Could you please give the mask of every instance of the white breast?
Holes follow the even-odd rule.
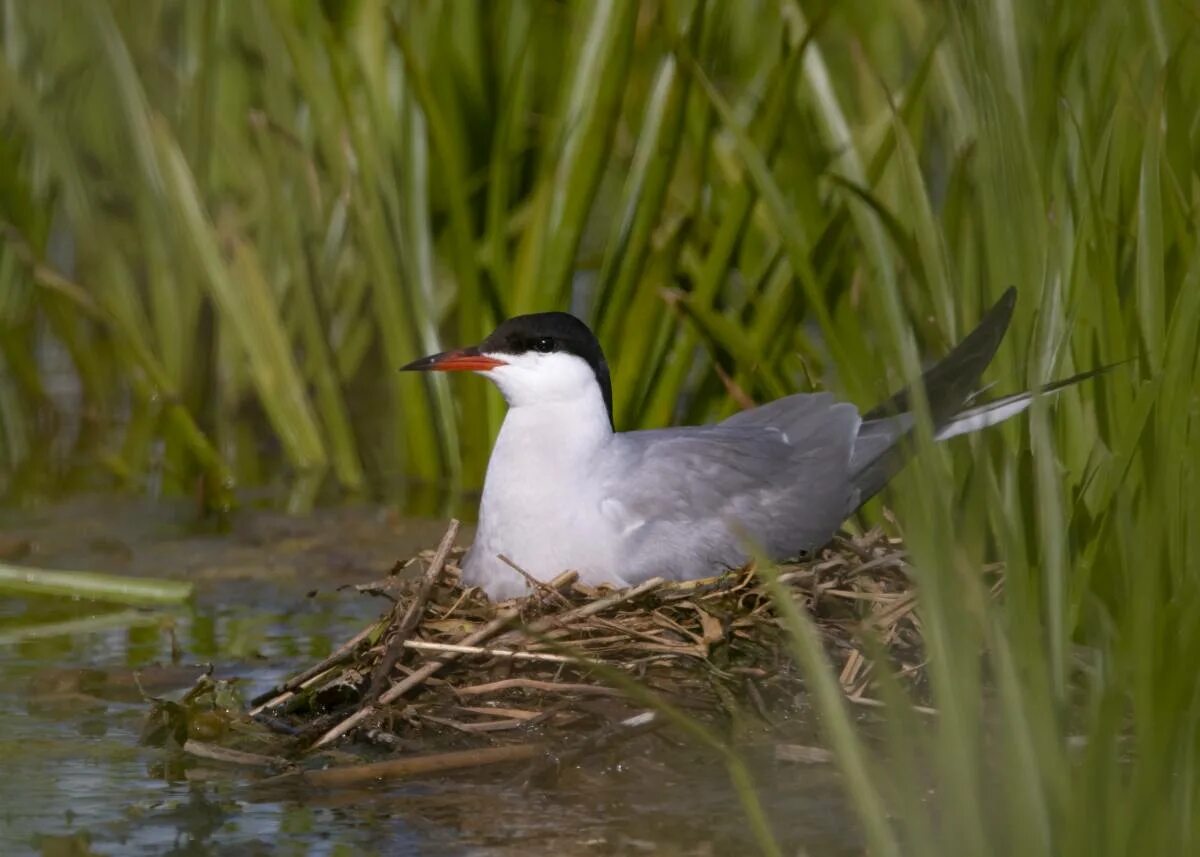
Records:
[[[464,564],[464,583],[479,586],[494,600],[525,594],[529,586],[523,577],[499,557],[505,556],[537,580],[549,581],[565,570],[577,570],[583,583],[622,583],[616,564],[617,532],[601,512],[605,502],[601,480],[595,476],[606,464],[605,453],[613,437],[605,405],[597,389],[583,389],[579,396],[557,401],[514,404],[510,396],[510,407],[491,455],[484,486],[476,538]]]

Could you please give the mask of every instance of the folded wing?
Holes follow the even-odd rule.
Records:
[[[623,575],[631,581],[672,569],[681,579],[711,574],[716,567],[741,565],[749,555],[751,545],[777,558],[792,556],[823,546],[843,521],[851,493],[850,459],[860,420],[856,409],[825,394],[794,398],[791,407],[777,407],[779,402],[739,415],[719,425],[618,434],[620,446],[601,511],[620,534],[628,562]]]

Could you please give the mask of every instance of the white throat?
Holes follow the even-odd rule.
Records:
[[[555,478],[545,467],[583,468],[591,455],[612,436],[612,426],[602,390],[590,366],[581,358],[565,353],[525,354],[507,358],[507,363],[486,373],[500,389],[509,407],[489,463],[485,494],[497,468],[507,471],[506,476],[521,481],[533,478]]]

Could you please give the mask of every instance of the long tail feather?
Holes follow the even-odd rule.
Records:
[[[978,388],[981,375],[991,362],[1010,324],[1016,300],[1016,288],[1011,286],[985,314],[976,327],[953,348],[944,358],[925,371],[919,385],[924,389],[935,428],[956,413]],[[863,416],[865,422],[912,411],[912,388],[905,388]]]
[[[1077,384],[1107,372],[1124,363],[1120,362],[1098,367],[1046,385],[1036,390],[1014,394],[986,402],[961,411],[948,421],[936,432],[935,437],[939,441],[980,430],[1000,423],[1027,410],[1037,397],[1052,395]]]

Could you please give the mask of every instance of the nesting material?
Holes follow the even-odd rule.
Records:
[[[310,787],[354,787],[390,779],[525,762],[524,783],[548,783],[577,761],[603,754],[670,721],[739,727],[758,723],[775,743],[812,738],[811,718],[790,716],[805,705],[804,685],[789,653],[789,641],[764,580],[753,567],[708,579],[684,582],[653,580],[622,590],[582,586],[570,572],[547,585],[531,580],[528,597],[495,604],[459,582],[456,522],[452,522],[437,550],[398,567],[390,577],[355,589],[390,598],[392,607],[329,656],[281,682],[242,711],[232,684],[205,676],[178,702],[147,697],[153,705],[142,735],[145,743],[176,748],[196,759],[247,770],[261,783],[301,783]],[[878,705],[874,684],[878,668],[861,648],[866,638],[887,655],[887,667],[920,699],[924,660],[912,582],[901,543],[874,530],[863,536],[839,538],[812,561],[776,569],[781,588],[817,623],[848,700],[866,706]],[[779,743],[777,759],[826,764],[829,752],[803,743]],[[419,577],[401,572],[415,563],[424,563]]]
[[[394,607],[328,657],[255,699],[250,715],[290,736],[292,751],[313,751],[350,737],[401,750],[493,745],[620,731],[653,707],[645,691],[701,720],[752,715],[770,724],[803,702],[803,686],[765,584],[752,566],[720,577],[684,582],[652,580],[622,591],[584,586],[570,573],[546,585],[532,581],[528,597],[495,604],[459,583],[454,523],[417,578],[400,574],[360,588],[392,598]],[[922,668],[920,627],[902,545],[878,531],[840,539],[810,562],[779,568],[780,582],[822,630],[849,700],[872,704],[873,666],[858,645],[866,627],[889,654],[892,668],[911,686],[919,685]]]

